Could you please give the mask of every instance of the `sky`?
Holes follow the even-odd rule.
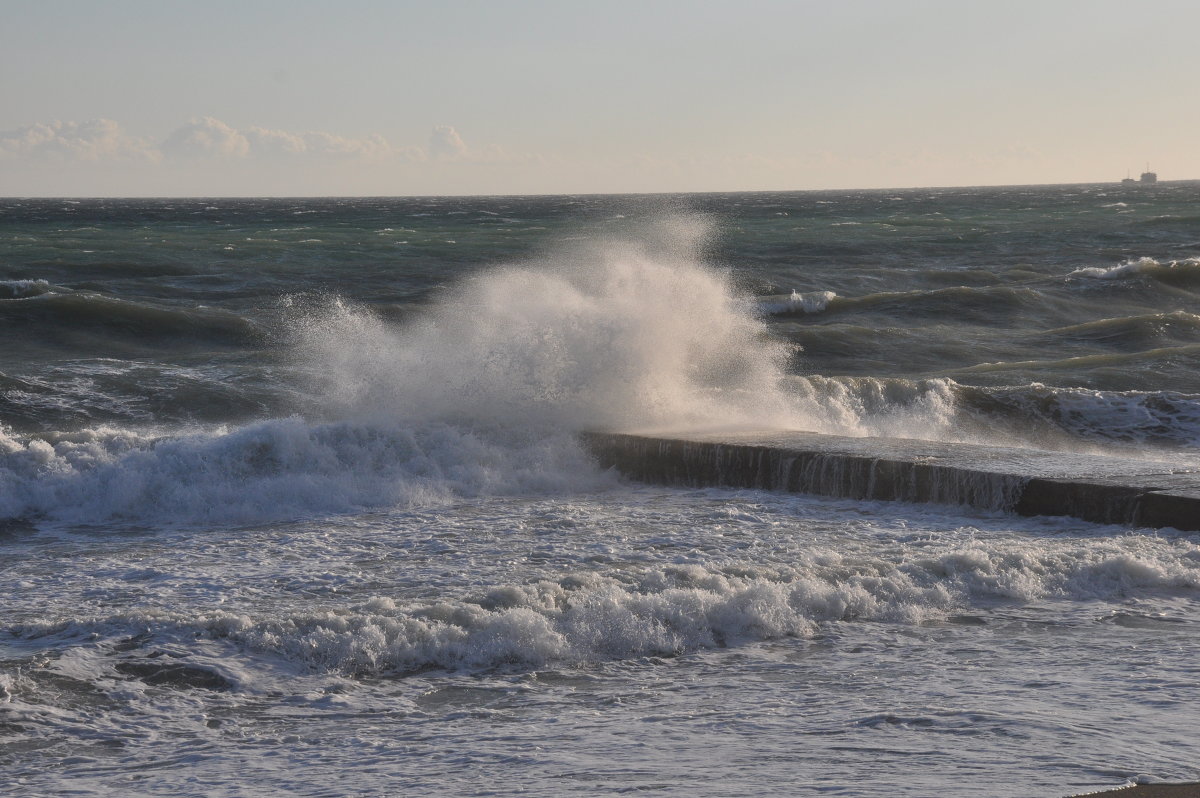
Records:
[[[614,193],[779,190],[1105,182],[1153,168],[1162,180],[1200,178],[1199,5],[1195,0],[610,0],[446,0],[415,2],[404,0],[0,0],[0,196],[273,196]]]

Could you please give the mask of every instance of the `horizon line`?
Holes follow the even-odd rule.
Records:
[[[573,192],[402,194],[170,194],[87,195],[59,194],[35,195],[0,195],[0,200],[122,200],[276,199],[281,200],[346,199],[523,198],[562,197],[634,197],[743,194],[783,194],[906,191],[1074,187],[1079,186],[1111,186],[1129,189],[1119,181],[1106,181],[1058,183],[949,185],[927,186],[895,186],[801,189],[702,190],[695,191]],[[1155,185],[1200,183],[1200,178],[1159,180]],[[1139,185],[1133,190],[1142,190],[1153,187]]]

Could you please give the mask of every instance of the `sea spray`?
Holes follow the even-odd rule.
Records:
[[[534,263],[489,269],[448,290],[415,317],[397,327],[337,296],[289,302],[296,370],[305,376],[303,415],[265,420],[245,426],[142,431],[102,427],[65,436],[3,434],[0,470],[0,515],[86,522],[108,519],[251,523],[312,514],[355,512],[374,507],[419,506],[472,496],[588,489],[607,483],[573,438],[579,430],[600,428],[773,427],[795,425],[798,415],[781,381],[789,347],[767,335],[765,326],[733,291],[726,275],[698,262],[706,226],[699,220],[679,216],[650,226],[643,241],[591,239],[564,246]]]
[[[727,275],[701,264],[696,250],[703,232],[691,219],[664,221],[677,250],[654,250],[641,241],[591,239],[561,247],[537,263],[487,270],[444,292],[424,313],[400,328],[389,327],[368,312],[335,299],[323,313],[301,324],[299,350],[322,376],[331,412],[341,417],[441,420],[482,428],[500,426],[577,431],[596,428],[688,428],[698,426],[789,426],[797,421],[796,408],[781,384],[789,346],[773,338],[732,289]]]

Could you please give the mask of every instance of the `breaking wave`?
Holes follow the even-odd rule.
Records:
[[[1101,541],[1036,541],[998,546],[981,541],[927,551],[919,547],[897,560],[817,549],[790,566],[732,565],[682,565],[635,570],[621,574],[577,573],[552,580],[485,588],[475,596],[413,603],[375,595],[336,610],[268,617],[217,611],[199,616],[144,610],[127,615],[24,624],[10,628],[12,636],[106,639],[116,674],[167,677],[151,669],[155,647],[177,638],[226,640],[248,653],[277,658],[305,670],[361,676],[402,676],[431,669],[476,671],[510,667],[529,668],[650,656],[672,656],[692,651],[787,637],[811,637],[831,622],[864,621],[910,624],[953,621],[957,614],[1006,602],[1116,600],[1131,592],[1200,590],[1195,542],[1128,536]],[[219,659],[204,686],[235,684],[237,675],[223,672]],[[119,652],[132,649],[150,654],[148,662]],[[188,665],[168,658],[165,666],[179,669]],[[190,682],[201,677],[193,665]]]
[[[1113,267],[1088,267],[1077,269],[1069,274],[1073,277],[1084,277],[1108,280],[1119,280],[1145,277],[1171,285],[1200,286],[1200,258],[1187,258],[1182,260],[1160,261],[1150,257],[1142,257],[1134,260],[1129,260]]]
[[[794,290],[790,295],[785,295],[758,297],[756,304],[759,312],[769,315],[796,314],[816,314],[825,311],[838,296],[835,292],[826,290],[801,293]]]
[[[50,292],[54,288],[48,281],[40,279],[27,280],[8,280],[0,281],[0,300],[9,299],[21,299],[36,296]]]
[[[1200,395],[1161,391],[1107,391],[1079,388],[1062,388],[1037,383],[1009,386],[970,386],[945,378],[921,380],[865,377],[828,377],[812,375],[788,378],[789,387],[815,424],[815,431],[856,436],[877,436],[1010,445],[1033,448],[1093,451],[1097,446],[1118,447],[1130,454],[1192,450],[1200,447]]]

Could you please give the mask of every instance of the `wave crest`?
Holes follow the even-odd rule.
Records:
[[[1067,277],[1086,277],[1107,280],[1116,280],[1146,277],[1169,284],[1195,285],[1200,282],[1200,258],[1191,258],[1163,262],[1150,257],[1140,257],[1112,267],[1084,267],[1071,272]]]
[[[273,616],[210,612],[199,616],[146,610],[118,616],[22,624],[8,630],[17,637],[104,638],[116,644],[133,636],[148,649],[177,637],[228,640],[244,651],[304,670],[362,676],[402,676],[431,669],[480,671],[663,656],[789,637],[810,637],[835,623],[862,621],[908,624],[951,622],[956,613],[1011,602],[1021,605],[1060,601],[1123,600],[1130,592],[1163,591],[1193,593],[1200,589],[1195,542],[1122,535],[1106,541],[1030,540],[1021,544],[974,541],[932,549],[926,545],[888,558],[819,548],[789,566],[692,564],[631,570],[620,574],[572,573],[560,578],[486,588],[478,596],[409,602],[378,595],[326,610]],[[117,645],[112,652],[126,662],[128,645]]]

